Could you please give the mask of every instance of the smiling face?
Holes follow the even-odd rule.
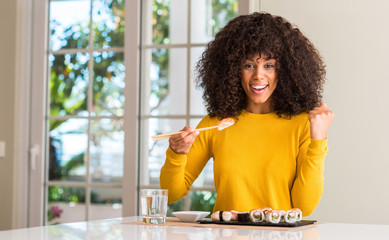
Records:
[[[259,54],[255,54],[251,59],[246,59],[241,69],[241,83],[244,90],[246,94],[247,100],[247,104],[246,111],[253,113],[262,114],[270,112],[274,110],[271,107],[271,97],[277,85],[278,80],[276,72],[276,59],[268,58],[264,55],[259,56]]]

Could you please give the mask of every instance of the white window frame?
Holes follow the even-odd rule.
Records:
[[[192,11],[191,8],[192,2],[197,0],[187,0],[187,9],[182,9],[182,11],[186,11],[187,20],[187,30],[186,43],[178,44],[164,44],[142,43],[150,41],[142,41],[141,46],[141,53],[143,53],[147,50],[156,49],[186,49],[186,83],[187,87],[186,92],[186,113],[180,115],[176,114],[162,115],[150,115],[141,110],[141,118],[142,122],[147,122],[144,120],[153,119],[176,119],[185,120],[186,125],[190,126],[190,120],[195,119],[203,118],[203,115],[198,115],[190,114],[191,96],[191,82],[193,79],[191,75],[191,49],[198,47],[206,47],[208,43],[191,43],[191,32],[192,20],[191,15]],[[248,14],[255,11],[259,11],[259,0],[238,0],[238,15]],[[184,210],[190,210],[190,193],[198,191],[208,191],[215,192],[215,187],[196,187],[192,186],[187,194],[184,198]],[[140,185],[140,189],[155,188],[159,188],[159,185],[145,184]],[[141,81],[149,81],[146,73],[141,76]],[[147,147],[141,147],[141,154],[146,155]],[[145,29],[150,28],[149,23],[146,22],[141,24]],[[145,138],[147,134],[142,132],[141,138]],[[141,99],[146,101],[147,96],[141,96]],[[142,161],[147,162],[147,158],[143,157]],[[148,65],[150,60],[142,62]],[[143,59],[149,58],[146,55]],[[147,128],[143,131],[147,132]],[[147,31],[145,30],[141,32]]]
[[[33,59],[31,66],[32,70],[31,79],[31,97],[30,152],[32,153],[30,157],[29,179],[28,226],[31,227],[46,224],[45,219],[45,205],[47,201],[45,194],[45,189],[49,186],[57,186],[84,187],[87,189],[94,187],[122,187],[122,216],[137,215],[137,171],[138,155],[137,151],[138,139],[138,105],[139,59],[139,30],[140,8],[139,1],[132,2],[131,0],[125,2],[126,19],[125,28],[125,48],[124,46],[126,86],[124,92],[126,98],[124,108],[126,114],[123,126],[125,134],[123,165],[123,172],[122,183],[106,183],[49,181],[44,178],[45,174],[45,158],[48,154],[45,144],[47,140],[45,123],[47,116],[46,104],[47,81],[48,71],[47,54],[51,52],[48,48],[48,15],[49,1],[45,0],[38,0],[33,2],[32,6],[33,18],[32,38],[33,46],[31,55]],[[88,219],[88,204],[90,204],[90,192],[86,190],[86,204],[85,219]],[[85,175],[88,176],[88,168]]]
[[[47,64],[47,54],[49,50],[47,46],[48,22],[48,0],[18,0],[18,20],[17,27],[18,43],[16,75],[18,91],[16,95],[17,119],[21,120],[16,124],[20,129],[15,139],[15,151],[16,155],[14,178],[14,199],[21,199],[13,207],[14,218],[13,227],[29,227],[40,226],[44,224],[44,205],[46,201],[44,194],[45,184],[44,174],[45,168],[45,148],[46,92],[48,71]],[[123,165],[122,196],[123,207],[122,212],[123,216],[130,216],[137,215],[138,209],[138,170],[139,128],[140,118],[139,114],[140,40],[140,21],[141,15],[140,10],[141,0],[126,0],[125,5],[126,16],[125,33],[125,48],[124,53],[126,72],[126,87],[124,91],[126,98],[124,107],[126,115],[123,127],[125,134],[125,145]],[[259,0],[238,0],[238,15],[258,11],[260,4]]]

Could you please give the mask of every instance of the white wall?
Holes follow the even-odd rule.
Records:
[[[284,17],[298,26],[320,51],[327,65],[327,82],[324,93],[326,104],[335,112],[335,118],[328,135],[329,139],[329,151],[325,165],[325,190],[319,206],[309,218],[317,219],[326,222],[337,222],[389,224],[389,88],[389,1],[337,0],[316,1],[308,0],[261,0],[260,10]]]

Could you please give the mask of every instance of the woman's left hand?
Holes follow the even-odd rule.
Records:
[[[313,139],[322,140],[326,138],[327,138],[327,132],[332,122],[334,117],[334,113],[329,109],[327,107],[325,103],[323,102],[320,107],[317,107],[310,111],[308,115],[308,119],[310,122],[310,130],[311,138]]]

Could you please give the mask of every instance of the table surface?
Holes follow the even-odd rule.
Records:
[[[0,231],[0,239],[14,240],[33,239],[70,239],[74,240],[81,239],[140,239],[144,240],[187,239],[191,240],[212,239],[266,240],[270,239],[285,240],[298,240],[302,239],[317,240],[324,240],[351,239],[355,240],[376,239],[389,239],[389,225],[348,224],[336,223],[325,223],[299,229],[293,229],[286,231],[279,231],[275,230],[270,227],[265,230],[239,229],[223,228],[201,227],[188,227],[149,225],[121,224],[142,220],[138,217],[126,217],[120,218],[63,224],[21,229],[5,231]]]

